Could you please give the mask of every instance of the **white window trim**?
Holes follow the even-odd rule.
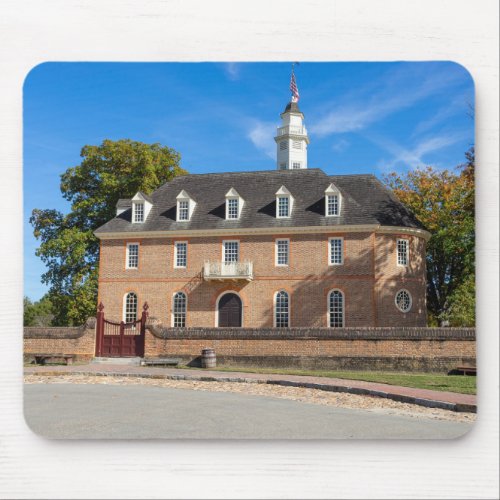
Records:
[[[234,239],[230,239],[226,240],[223,240],[222,243],[222,253],[221,262],[224,263],[226,262],[225,257],[225,251],[226,243],[232,242],[236,242],[238,245],[238,258],[236,262],[240,262],[241,247],[240,246],[240,240]]]
[[[182,290],[178,290],[172,294],[171,307],[171,326],[173,329],[174,325],[174,306],[175,296],[179,293],[183,293],[185,297],[185,327],[187,327],[187,321],[188,301],[188,297],[187,293]],[[180,327],[175,327],[178,328],[182,328]]]
[[[146,211],[145,202],[139,201],[133,201],[132,204],[132,223],[139,224],[141,224],[145,222],[146,216]],[[142,206],[142,213],[143,217],[141,221],[136,221],[136,216],[137,206],[140,206],[138,205]]]
[[[339,192],[335,193],[327,193],[325,196],[325,215],[328,217],[340,217],[341,207],[341,197]],[[336,214],[329,214],[329,207],[328,198],[331,196],[337,196],[338,206],[338,213]]]
[[[278,267],[288,267],[290,263],[290,238],[276,238],[275,241],[275,266]],[[288,242],[287,263],[288,264],[282,264],[278,263],[278,242],[280,242],[281,241],[286,241]]]
[[[291,326],[291,302],[290,293],[286,290],[282,289],[280,290],[279,290],[274,293],[273,306],[273,326],[276,328],[290,328]],[[278,327],[277,324],[277,317],[276,308],[277,300],[277,296],[279,292],[284,292],[287,294],[288,298],[288,326],[286,327]]]
[[[410,240],[405,238],[398,238],[396,241],[396,263],[398,267],[401,267],[406,268],[409,266],[410,258]],[[402,241],[406,242],[406,264],[401,264],[399,261],[399,242],[400,242]]]
[[[186,199],[182,200],[177,200],[177,222],[188,222],[190,219],[190,201]],[[182,203],[187,203],[187,218],[182,218],[181,215],[182,211],[181,206]]]
[[[324,195],[325,193],[325,217],[339,217],[341,213],[342,207],[342,196],[339,189],[332,183],[325,189]],[[328,196],[336,195],[338,199],[338,214],[329,214],[328,207]]]
[[[226,198],[226,220],[237,220],[239,219],[240,209],[240,199],[237,197],[230,197]],[[232,200],[236,200],[238,203],[237,208],[237,210],[238,208],[236,217],[230,217],[229,210],[229,201]]]
[[[293,210],[294,199],[290,191],[283,185],[275,194],[276,198],[276,218],[291,218]],[[288,198],[288,216],[279,216],[279,198]]]
[[[394,302],[397,310],[402,313],[405,314],[409,313],[412,310],[413,302],[412,294],[408,290],[403,288],[403,289],[398,290],[395,294],[394,298]],[[407,310],[402,310],[398,305],[397,301],[397,297],[400,292],[405,292],[408,294],[410,301],[409,306]]]
[[[126,245],[126,257],[125,268],[128,269],[134,270],[138,270],[139,266],[140,256],[140,243],[138,242],[128,242]],[[137,256],[137,267],[130,267],[129,264],[129,249],[131,245],[135,245],[138,247]]]
[[[333,237],[329,237],[328,240],[328,265],[331,266],[335,266],[344,265],[345,244],[344,237],[340,236],[337,236]],[[341,262],[339,263],[332,263],[331,260],[332,255],[331,250],[331,241],[334,240],[340,240],[342,241],[341,246]]]
[[[240,219],[244,202],[243,198],[240,195],[233,187],[225,195],[226,200],[225,205],[225,216],[226,220],[236,220]],[[229,217],[229,200],[238,200],[238,206],[237,217]]]
[[[291,204],[291,196],[282,194],[284,195],[277,195],[276,200],[276,218],[281,218],[286,219],[291,217],[291,209],[292,211]],[[288,214],[287,216],[283,216],[279,214],[279,199],[281,198],[287,198],[288,200]]]
[[[186,191],[182,190],[176,197],[177,202],[176,205],[176,221],[183,223],[190,222],[195,208],[196,207],[196,203],[189,195]],[[188,219],[180,219],[180,201],[188,201]]]
[[[174,258],[173,267],[179,269],[185,269],[187,268],[188,254],[188,241],[180,241],[180,240],[174,242]],[[178,266],[177,263],[177,245],[183,243],[186,245],[186,265],[184,266]]]
[[[345,295],[343,291],[337,288],[330,290],[327,295],[327,327],[332,328],[343,328],[345,327],[346,305]],[[334,292],[339,292],[342,296],[342,303],[343,307],[342,312],[342,325],[339,327],[334,327],[330,326],[331,324],[331,315],[330,304],[331,294]]]
[[[122,320],[125,324],[126,322],[126,308],[127,296],[131,293],[135,294],[136,298],[137,298],[136,311],[136,321],[137,321],[139,310],[139,297],[136,291],[128,291],[124,294],[122,304]]]

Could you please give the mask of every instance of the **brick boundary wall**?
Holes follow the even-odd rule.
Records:
[[[319,328],[251,329],[189,328],[184,329],[168,328],[153,323],[146,325],[146,357],[175,357],[181,359],[181,364],[198,367],[201,362],[201,349],[213,348],[216,352],[218,366],[346,370],[367,370],[448,372],[463,364],[476,365],[475,328],[347,328],[337,329]]]
[[[180,358],[183,365],[200,366],[202,348],[215,348],[218,366],[316,369],[448,372],[461,364],[476,365],[476,334],[474,328],[426,328],[420,327],[392,328],[343,328],[339,329],[319,328],[260,329],[192,328],[166,328],[152,320],[146,326],[145,357],[171,357]],[[95,356],[95,318],[90,318],[82,327],[24,327],[24,360],[30,362],[36,353],[55,353],[74,354],[76,361],[88,361]]]
[[[31,362],[35,354],[47,353],[62,354],[73,354],[76,361],[87,361],[93,358],[95,353],[95,328],[96,322],[95,318],[89,318],[84,325],[77,327],[24,327],[24,362]]]

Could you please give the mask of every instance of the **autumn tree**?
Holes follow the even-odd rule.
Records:
[[[384,179],[386,183],[394,192],[401,202],[410,208],[427,230],[432,234],[427,246],[427,301],[430,323],[434,324],[446,322],[453,326],[473,326],[475,322],[475,281],[474,174],[475,160],[473,147],[466,154],[466,162],[453,171],[447,170],[438,170],[432,167],[420,168],[403,175],[392,173]]]
[[[41,280],[49,286],[49,295],[53,308],[55,325],[80,325],[90,316],[95,314],[97,295],[98,257],[99,243],[92,232],[115,215],[115,205],[119,198],[131,198],[138,190],[149,193],[176,176],[187,173],[179,166],[180,154],[171,148],[156,144],[146,144],[125,139],[116,141],[106,140],[99,146],[85,145],[81,151],[81,164],[67,169],[62,175],[60,187],[63,197],[71,203],[71,210],[66,215],[55,209],[34,209],[30,219],[35,237],[41,241],[36,253],[48,267]]]

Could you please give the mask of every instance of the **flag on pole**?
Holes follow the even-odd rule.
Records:
[[[299,93],[296,82],[295,77],[295,75],[292,66],[292,72],[290,86],[290,90],[292,93],[292,102],[298,102],[299,100]]]

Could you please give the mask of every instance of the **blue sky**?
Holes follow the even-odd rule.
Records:
[[[45,268],[35,254],[37,244],[28,221],[33,208],[55,208],[65,212],[70,209],[59,192],[60,175],[68,168],[80,164],[80,149],[87,144],[99,144],[105,139],[127,138],[148,143],[159,142],[181,152],[183,167],[193,173],[275,169],[274,131],[280,122],[279,115],[289,100],[290,63],[46,63],[36,67],[28,74],[24,86],[24,146],[25,294],[36,301],[47,289],[40,281]],[[372,173],[380,177],[391,171],[404,172],[425,164],[441,169],[452,168],[463,162],[465,152],[474,141],[474,123],[470,115],[474,102],[473,82],[465,68],[450,62],[398,62],[394,63],[302,63],[295,68],[300,100],[311,142],[308,149],[308,164],[331,174]]]

